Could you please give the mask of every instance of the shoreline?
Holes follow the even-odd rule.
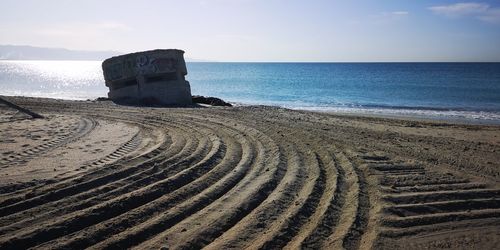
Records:
[[[422,122],[449,123],[448,124],[473,125],[500,126],[500,120],[478,119],[459,117],[454,118],[452,117],[445,117],[441,116],[437,117],[430,115],[417,115],[393,114],[385,114],[379,113],[375,114],[366,112],[367,113],[359,112],[338,112],[324,111],[327,113],[339,115],[354,116],[358,116],[379,118],[383,118],[392,119],[413,121]],[[313,112],[323,112],[321,111],[310,111]]]
[[[358,108],[352,107],[348,108],[342,107],[292,107],[284,105],[250,104],[235,102],[230,102],[233,106],[240,107],[263,106],[281,108],[291,110],[302,111],[340,115],[352,116],[373,117],[421,121],[433,121],[437,122],[477,125],[500,125],[500,113],[488,111],[449,110],[443,109],[427,109],[418,107],[412,108],[408,107],[407,109],[401,108],[394,108],[388,107],[379,109],[373,108]],[[486,114],[484,113],[498,116],[498,118],[492,119],[479,118],[463,117],[467,114],[474,115]],[[427,112],[440,112],[445,114],[422,114]],[[452,112],[455,115],[446,114],[448,112]]]
[[[441,123],[447,123],[469,125],[500,125],[500,113],[498,119],[491,119],[464,117],[463,111],[469,114],[478,115],[484,113],[497,115],[497,112],[483,111],[451,110],[442,109],[442,110],[419,108],[397,109],[389,107],[380,109],[372,108],[360,108],[328,107],[317,108],[313,107],[308,107],[304,108],[300,107],[290,107],[277,105],[257,104],[249,104],[237,102],[227,102],[236,107],[248,107],[257,106],[281,108],[291,110],[331,114],[345,116],[354,116],[395,119],[419,121],[429,121]],[[25,96],[16,96],[0,95],[9,98],[34,98],[60,100],[64,101],[91,102],[96,100],[94,99],[82,98],[78,99],[70,98],[57,98],[47,97]],[[436,114],[422,114],[426,112],[452,112],[456,115]],[[408,112],[413,112],[413,114],[408,114]]]

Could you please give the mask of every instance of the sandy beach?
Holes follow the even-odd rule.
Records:
[[[146,249],[154,248],[175,249],[295,249],[300,248],[323,249],[493,249],[500,245],[500,126],[460,124],[445,122],[318,113],[263,106],[233,107],[162,108],[120,106],[108,101],[74,101],[21,97],[4,97],[19,105],[44,115],[45,119],[30,119],[5,106],[0,106],[0,249],[42,248],[47,249],[123,249],[127,248]]]

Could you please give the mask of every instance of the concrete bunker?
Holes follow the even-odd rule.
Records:
[[[187,68],[183,57],[184,51],[175,49],[159,49],[149,51],[139,52],[117,56],[107,59],[102,63],[102,67],[106,85],[109,89],[108,96],[111,100],[117,103],[132,104],[148,104],[171,105],[188,105],[192,103],[192,99],[189,82],[184,79],[187,74]]]

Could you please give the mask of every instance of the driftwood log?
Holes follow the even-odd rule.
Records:
[[[44,118],[44,116],[19,106],[0,97],[0,103],[2,103],[21,112],[31,116],[33,118]]]

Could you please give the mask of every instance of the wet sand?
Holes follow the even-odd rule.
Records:
[[[148,108],[118,106],[110,102],[70,101],[36,98],[6,97],[11,101],[46,116],[45,120],[28,118],[0,105],[0,249],[45,248],[113,248],[224,249],[275,249],[279,248],[368,249],[491,249],[500,246],[500,126],[456,124],[445,122],[353,116],[296,111],[264,106],[244,107]]]

